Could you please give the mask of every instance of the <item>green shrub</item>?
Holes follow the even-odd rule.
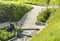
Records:
[[[51,13],[49,9],[46,10],[38,14],[37,19],[37,21],[42,22],[46,22],[49,17]]]
[[[13,25],[15,26],[15,30],[18,31],[22,32],[21,26],[20,28],[18,25]]]
[[[3,41],[7,41],[9,39],[14,37],[15,35],[14,30],[13,32],[9,32],[5,30],[0,30],[0,40]]]
[[[28,6],[24,4],[22,4],[18,2],[0,2],[0,22],[4,22],[9,20],[10,18],[12,22],[13,21],[19,21],[25,13],[32,9],[32,7],[30,6]]]

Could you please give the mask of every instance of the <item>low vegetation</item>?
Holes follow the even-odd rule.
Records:
[[[9,32],[5,30],[2,30],[1,28],[0,33],[0,41],[7,41],[9,39],[14,37],[15,35],[14,30],[13,32]]]
[[[60,8],[56,8],[58,9],[51,9],[51,14],[47,21],[45,22],[48,23],[48,26],[41,31],[40,33],[35,36],[32,37],[31,41],[60,41]]]

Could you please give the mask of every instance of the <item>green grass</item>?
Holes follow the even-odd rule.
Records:
[[[16,0],[0,0],[1,1],[18,1]]]
[[[1,1],[18,1],[24,3],[32,4],[37,5],[48,5],[46,4],[51,5],[60,5],[60,0],[0,0]]]
[[[16,0],[14,1],[18,1],[22,3],[32,4],[37,5],[47,5],[47,0]],[[0,0],[1,1],[12,1],[10,0]],[[11,0],[13,1],[15,0]]]
[[[46,5],[47,4],[47,0],[17,0],[24,3],[25,3],[37,5]]]
[[[32,4],[37,5],[60,5],[60,0],[0,0],[1,1],[18,1],[24,3]]]
[[[50,0],[50,3],[48,4],[53,5],[60,5],[60,0]]]
[[[44,29],[38,34],[32,37],[31,41],[60,41],[60,8],[56,9],[52,9],[51,11],[51,14],[49,18],[46,22],[47,24],[48,22],[48,26]]]

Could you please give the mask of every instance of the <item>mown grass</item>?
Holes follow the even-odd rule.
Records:
[[[37,5],[60,5],[60,0],[18,0],[18,1],[27,3]]]
[[[19,0],[17,1],[24,2],[29,4],[40,5],[46,5],[47,4],[47,0]]]
[[[60,5],[60,0],[50,0],[49,4],[52,5]]]
[[[0,0],[1,1],[18,1],[24,3],[32,4],[37,5],[60,5],[60,0]]]
[[[0,0],[1,1],[18,1],[22,3],[32,4],[37,5],[47,5],[47,0]]]
[[[44,29],[38,34],[37,35],[32,37],[31,41],[60,41],[60,8],[56,9],[52,9],[51,11],[51,14],[49,18],[46,22],[47,24],[48,22],[48,26]]]

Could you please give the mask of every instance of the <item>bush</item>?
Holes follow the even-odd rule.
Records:
[[[26,4],[21,4],[17,2],[0,2],[0,22],[10,21],[8,20],[11,19],[11,21],[18,21],[22,18],[25,13],[32,9],[32,7],[30,6],[24,5]]]
[[[13,25],[15,26],[15,30],[21,32],[24,30],[20,29],[22,28],[17,25]]]
[[[0,33],[0,40],[2,41],[6,41],[11,38],[13,38],[15,35],[14,30],[13,32],[9,32],[5,30],[2,30],[1,28]]]
[[[46,22],[49,17],[51,13],[49,9],[47,9],[47,10],[42,12],[38,14],[37,19],[37,21],[42,22]]]

